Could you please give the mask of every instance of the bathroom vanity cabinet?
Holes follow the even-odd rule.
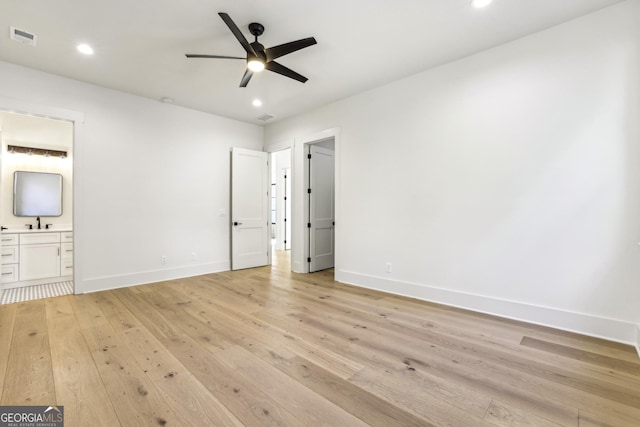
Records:
[[[73,273],[73,231],[54,231],[46,230],[30,231],[2,233],[2,280],[3,288],[24,286],[29,285],[55,282],[70,279]]]

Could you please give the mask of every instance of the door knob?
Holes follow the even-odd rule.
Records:
[[[242,225],[242,223],[240,222],[234,222],[233,225],[236,226]]]

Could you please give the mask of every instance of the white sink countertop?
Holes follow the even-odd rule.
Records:
[[[6,230],[2,230],[2,234],[30,233],[35,233],[58,232],[68,232],[72,231],[72,227],[66,226],[54,226],[46,230],[44,227],[40,229],[23,229],[17,228],[13,229],[11,228]]]

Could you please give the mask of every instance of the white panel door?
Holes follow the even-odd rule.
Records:
[[[232,148],[231,183],[231,269],[236,270],[267,265],[269,260],[268,254],[269,248],[269,206],[268,153],[244,149]]]
[[[334,267],[334,152],[328,149],[311,145],[310,150],[311,155],[309,172],[310,176],[310,225],[310,272],[322,270]]]

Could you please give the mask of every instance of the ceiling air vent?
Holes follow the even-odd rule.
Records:
[[[36,46],[37,42],[37,35],[14,27],[10,27],[10,38],[15,41],[33,46]]]
[[[267,121],[274,118],[275,116],[267,114],[265,114],[263,115],[258,117],[258,120],[265,121]]]

